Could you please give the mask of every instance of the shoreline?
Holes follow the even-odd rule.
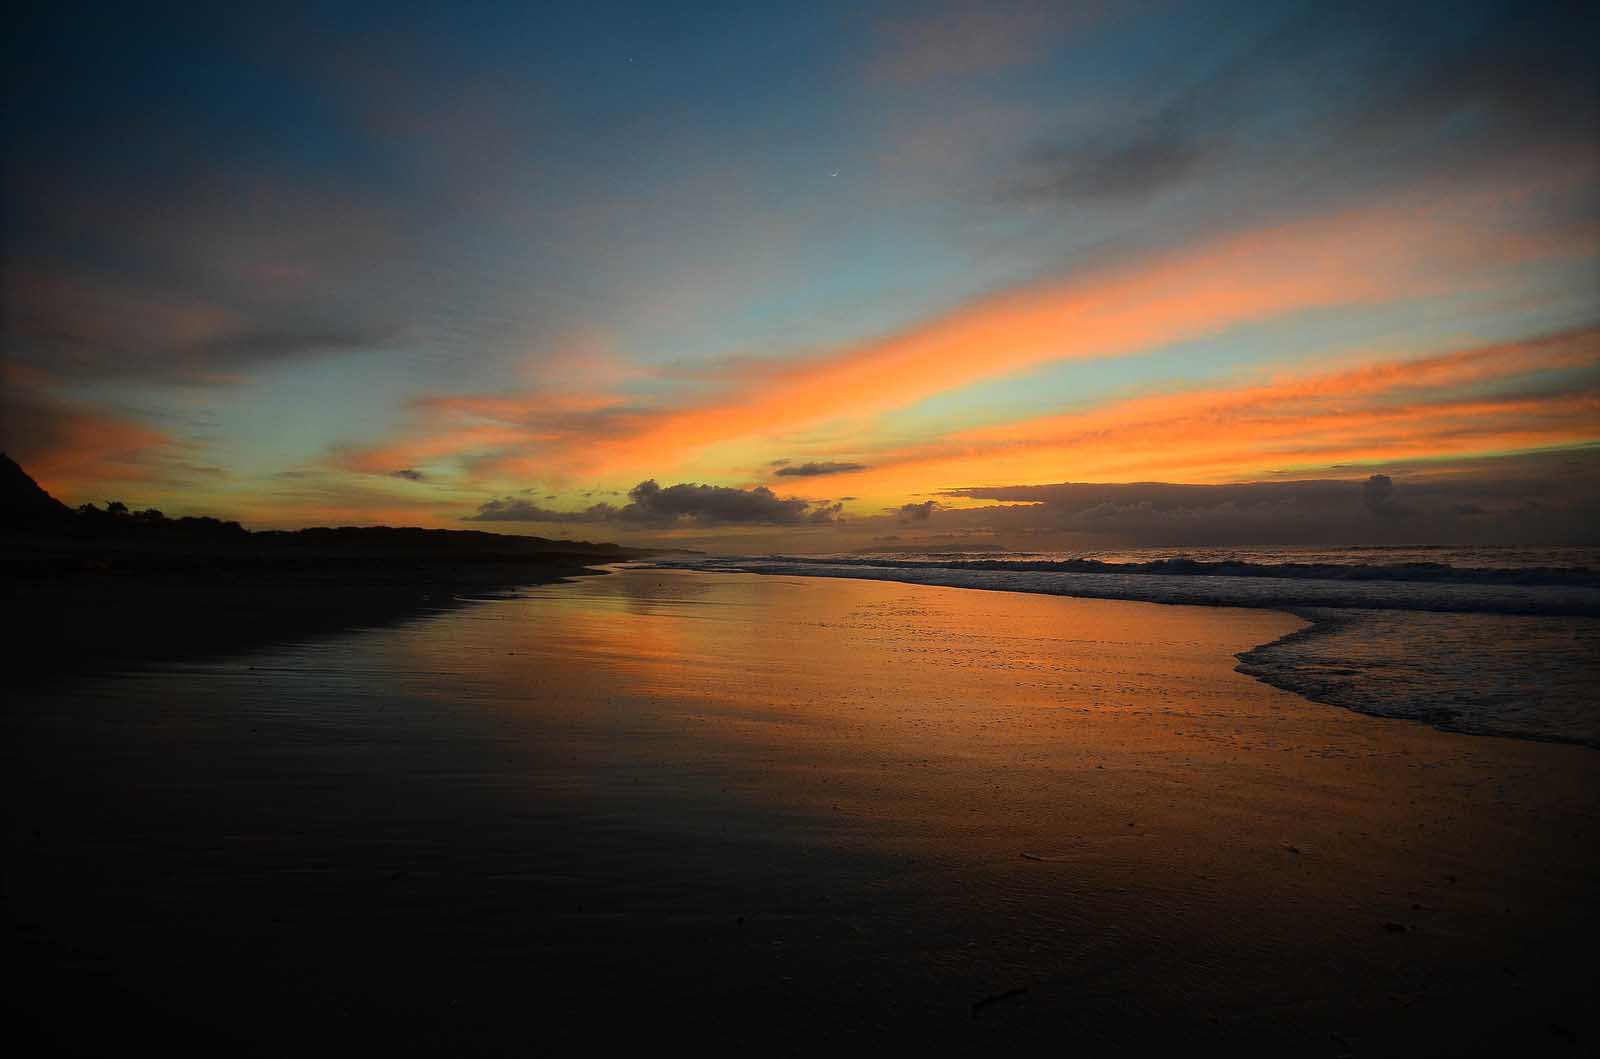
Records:
[[[1447,732],[1478,737],[1507,738],[1600,749],[1600,735],[1592,722],[1584,724],[1585,735],[1519,726],[1473,723],[1460,709],[1423,707],[1408,710],[1376,708],[1347,686],[1342,689],[1325,681],[1297,680],[1265,663],[1274,648],[1325,639],[1342,631],[1357,629],[1364,618],[1369,622],[1403,614],[1418,622],[1437,617],[1464,620],[1578,622],[1600,629],[1600,615],[1589,610],[1565,611],[1482,610],[1431,607],[1414,603],[1405,606],[1323,605],[1292,600],[1217,598],[1198,591],[1191,596],[1166,596],[1151,593],[1084,590],[1088,586],[1029,586],[1020,584],[974,583],[971,578],[991,571],[954,566],[933,566],[947,575],[943,580],[924,580],[908,573],[897,576],[892,566],[876,577],[849,569],[816,570],[792,566],[715,568],[668,564],[661,567],[722,574],[745,573],[757,576],[812,577],[1074,599],[1146,603],[1161,606],[1189,606],[1285,614],[1306,623],[1304,627],[1236,653],[1236,670],[1268,685],[1323,705],[1372,717],[1404,720]],[[1521,659],[1506,659],[1507,665],[1521,663]]]
[[[1290,632],[1279,638],[1238,653],[1235,670],[1265,684],[1319,704],[1371,717],[1408,721],[1446,733],[1482,738],[1496,738],[1581,747],[1600,751],[1600,742],[1580,737],[1547,732],[1503,731],[1458,724],[1448,710],[1442,710],[1431,717],[1389,713],[1368,709],[1320,689],[1285,679],[1259,663],[1264,654],[1282,645],[1329,636],[1360,618],[1311,612],[1311,608],[1276,608],[1307,623],[1305,627]]]
[[[826,564],[800,557],[713,557],[713,565],[673,562],[662,563],[663,568],[767,575],[836,578],[1069,597],[1231,608],[1292,610],[1298,608],[1362,609],[1406,612],[1600,618],[1600,585],[1594,584],[1594,573],[1585,570],[1578,584],[1428,580],[1409,582],[1399,579],[1274,578],[1260,573],[1245,577],[1227,574],[1113,573],[1068,571],[1058,576],[1072,579],[1072,591],[1063,590],[1064,581],[1026,582],[1027,576],[1055,572],[1030,566],[1024,569],[996,568],[979,563],[876,566],[841,564],[830,570]],[[1396,587],[1454,593],[1429,600],[1383,592]],[[1554,600],[1537,594],[1555,587],[1566,594]],[[1270,582],[1281,589],[1277,594],[1261,594]]]

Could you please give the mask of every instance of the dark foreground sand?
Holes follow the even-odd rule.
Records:
[[[57,684],[15,695],[5,714],[6,877],[15,1031],[96,1055],[154,1046],[168,1054],[549,1054],[629,1044],[768,1054],[1015,1052],[1152,1055],[1211,1047],[1294,1055],[1574,1054],[1599,1038],[1589,980],[1596,949],[1596,752],[1583,748],[1454,735],[1315,705],[1232,672],[1233,654],[1300,626],[1284,614],[1014,595],[867,582],[636,570],[560,584],[399,626],[211,663]]]
[[[52,556],[55,562],[21,561],[11,552],[0,558],[0,601],[10,621],[0,641],[0,686],[12,688],[52,683],[60,679],[143,664],[209,658],[348,630],[383,626],[458,607],[462,599],[585,575],[615,558],[582,554],[487,556],[347,554],[188,555],[177,561],[152,550],[109,551],[90,546],[90,557]]]

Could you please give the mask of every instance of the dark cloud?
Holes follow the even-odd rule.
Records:
[[[776,476],[788,476],[811,477],[845,473],[867,469],[867,466],[859,463],[826,461],[820,462],[809,462],[797,465],[789,465],[788,461],[784,461],[776,472]]]
[[[542,507],[530,500],[510,497],[490,500],[481,505],[477,513],[466,517],[464,521],[490,522],[596,523],[610,521],[616,517],[618,509],[610,504],[597,504],[576,512],[566,512]]]
[[[1464,164],[1499,163],[1520,153],[1594,142],[1600,90],[1574,9],[1560,4],[1521,4],[1491,13],[1471,33],[1447,5],[1352,4],[1315,6],[1248,45],[1217,72],[1139,115],[1108,107],[1105,122],[1073,131],[1032,149],[1002,186],[1006,197],[1093,205],[1146,198],[1224,170],[1235,180],[1284,179],[1312,195],[1319,181],[1328,186],[1364,185],[1416,163],[1453,172]],[[1296,112],[1292,125],[1283,126],[1285,109]],[[1426,157],[1414,153],[1425,142]]]
[[[391,472],[391,476],[415,482],[425,480],[426,475],[422,472],[412,468],[403,468]]]
[[[18,358],[49,367],[50,371],[80,379],[97,377],[187,383],[224,381],[251,365],[305,355],[378,346],[393,335],[391,326],[346,316],[328,306],[262,302],[228,292],[204,290],[206,283],[173,277],[157,282],[124,278],[107,280],[75,272],[45,276],[23,264],[8,268],[0,292],[6,340]]]
[[[1600,449],[1503,458],[1456,465],[1444,471],[1426,465],[1402,466],[1363,479],[1259,482],[1223,485],[1189,485],[1165,483],[1079,484],[959,489],[950,495],[999,502],[994,506],[943,510],[940,523],[970,531],[1066,534],[1111,543],[1154,546],[1213,546],[1270,544],[1374,545],[1437,544],[1584,544],[1600,537]]]
[[[604,502],[576,512],[555,511],[519,498],[491,499],[466,521],[577,522],[631,524],[661,528],[683,524],[710,526],[739,525],[808,525],[835,522],[842,511],[842,503],[815,502],[799,498],[781,498],[765,487],[745,489],[684,482],[664,488],[652,479],[637,484],[628,494],[629,503],[620,507]]]
[[[110,62],[103,44],[114,31],[97,17],[92,28],[64,10],[42,15],[29,45],[42,49],[7,86],[24,117],[7,125],[2,169],[6,233],[0,289],[7,354],[81,379],[102,378],[162,383],[214,382],[237,377],[262,361],[383,346],[416,317],[416,302],[401,293],[413,269],[408,226],[388,188],[357,172],[308,162],[305,151],[328,136],[313,130],[309,113],[293,121],[269,120],[250,103],[261,67],[225,52],[238,38],[219,33],[206,50],[215,77],[169,70],[163,50],[203,30],[148,36],[135,28]],[[103,9],[108,23],[127,16]]]
[[[1490,127],[1499,136],[1537,137],[1587,130],[1591,137],[1600,97],[1589,48],[1582,44],[1583,35],[1555,15],[1555,9],[1530,5],[1526,11],[1430,63],[1397,63],[1391,77],[1376,83],[1368,94],[1340,118],[1352,134],[1407,134],[1454,116]]]
[[[1367,509],[1374,514],[1384,518],[1395,518],[1404,514],[1404,509],[1399,506],[1395,498],[1395,489],[1392,477],[1382,474],[1374,474],[1362,485],[1362,497]]]
[[[900,520],[904,522],[925,522],[929,521],[934,511],[940,508],[939,502],[932,500],[918,503],[906,503],[899,508],[897,513]]]
[[[629,493],[630,503],[618,511],[619,519],[654,524],[668,524],[685,521],[706,525],[742,524],[791,525],[834,521],[842,508],[841,504],[818,504],[799,498],[780,498],[763,485],[748,490],[691,483],[683,483],[663,488],[651,479],[634,487]]]
[[[1146,198],[1188,177],[1215,146],[1206,144],[1188,116],[1177,111],[1168,111],[1122,127],[1093,133],[1079,141],[1039,146],[1025,162],[1023,174],[1011,192],[1018,198],[1086,201]]]

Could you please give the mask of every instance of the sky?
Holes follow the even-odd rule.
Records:
[[[6,35],[0,446],[60,499],[237,518],[253,528],[389,523],[761,551],[959,544],[1053,549],[1104,543],[1600,543],[1600,97],[1581,6],[1531,3],[1132,3],[240,5],[43,5]]]

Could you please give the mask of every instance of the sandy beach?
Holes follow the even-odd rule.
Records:
[[[17,617],[0,646],[0,666],[6,686],[26,686],[148,663],[202,660],[353,629],[379,627],[458,607],[465,600],[587,574],[620,556],[580,544],[569,552],[519,550],[511,537],[504,552],[413,548],[218,545],[214,542],[63,542],[22,538],[0,547],[0,605]]]
[[[862,581],[633,569],[523,591],[386,628],[25,689],[5,711],[7,902],[24,982],[13,1015],[61,1050],[95,1054],[143,1038],[169,1052],[279,1055],[311,1049],[502,1055],[677,1039],[701,1049],[804,1055],[850,1050],[960,1054],[1039,1047],[1150,1055],[1204,1047],[1310,1055],[1569,1053],[1598,1033],[1587,976],[1596,939],[1598,757],[1590,748],[1451,734],[1313,703],[1234,671],[1234,655],[1302,627],[1287,613],[1064,598]]]

